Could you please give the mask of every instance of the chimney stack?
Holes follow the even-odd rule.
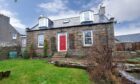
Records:
[[[99,15],[105,15],[105,7],[104,6],[100,6],[99,13]]]
[[[0,14],[0,20],[6,22],[6,23],[10,23],[10,18],[9,17],[2,14]]]

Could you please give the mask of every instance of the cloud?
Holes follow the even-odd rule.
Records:
[[[140,23],[132,23],[128,24],[124,26],[121,26],[118,30],[118,27],[115,28],[115,35],[123,35],[136,33],[140,33]]]
[[[140,0],[103,0],[98,6],[98,8],[101,4],[102,5],[106,7],[106,14],[109,18],[111,17],[115,17],[115,19],[116,19],[118,23],[115,26],[115,35],[123,35],[136,33],[140,33],[140,11],[139,6],[140,4]]]
[[[79,12],[76,12],[72,10],[68,10],[70,11],[62,11],[56,15],[50,15],[49,18],[53,20],[57,19],[66,18],[74,17],[79,16]]]
[[[38,6],[46,11],[52,12],[56,13],[62,10],[66,10],[67,8],[65,4],[66,4],[66,0],[65,2],[61,0],[53,0],[52,2],[48,2],[39,4]]]
[[[10,17],[10,24],[15,27],[18,28],[25,28],[26,26],[25,25],[21,23],[21,21],[17,18],[16,17],[17,14],[6,9],[2,9],[1,11],[0,9],[0,13],[5,15],[9,17]]]
[[[116,18],[118,22],[131,21],[133,21],[137,19],[140,19],[140,11],[139,7],[140,3],[140,0],[105,0],[102,2],[105,7],[106,5],[106,12],[108,16],[108,13],[111,17],[112,16]]]
[[[26,25],[22,24],[21,20],[18,18],[17,19],[18,13],[14,11],[11,11],[9,7],[9,3],[8,3],[4,0],[0,0],[0,14],[6,15],[6,16],[10,17],[10,24],[15,27],[15,29],[19,31],[19,32],[23,34],[24,32],[25,34],[25,31]]]
[[[47,14],[48,14],[51,19],[57,19],[70,17],[77,16],[78,15],[78,11],[71,10],[67,5],[68,4],[68,0],[63,1],[65,0],[52,0],[51,2],[47,2],[39,4],[38,7],[42,9],[40,10],[42,10]]]

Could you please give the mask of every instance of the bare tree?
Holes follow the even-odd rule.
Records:
[[[112,62],[113,61],[112,56],[112,51],[113,47],[110,43],[109,45],[109,41],[108,34],[104,37],[106,37],[106,41],[103,45],[103,43],[100,42],[102,41],[95,42],[97,43],[93,45],[91,49],[90,47],[88,54],[87,53],[88,57],[87,55],[88,65],[88,70],[91,80],[93,80],[93,79],[97,81],[97,82],[103,80],[104,80],[104,82],[105,84],[109,84],[113,82],[113,84],[114,84],[115,81],[115,84],[116,84],[118,80],[117,79],[115,75],[114,76],[115,70],[115,69]]]

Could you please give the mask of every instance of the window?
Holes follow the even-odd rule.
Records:
[[[90,12],[84,12],[84,19],[85,21],[89,21],[90,20],[89,13]]]
[[[84,46],[92,46],[93,42],[93,32],[90,30],[86,31],[84,31],[83,34],[83,42]]]
[[[48,19],[44,17],[43,17],[39,19],[39,27],[48,27]]]
[[[44,44],[44,35],[43,34],[39,34],[38,37],[38,46],[39,48],[43,48]]]
[[[22,47],[26,47],[26,38],[23,38],[22,41]]]
[[[12,39],[17,39],[17,34],[15,33],[12,34]]]
[[[94,21],[94,17],[93,14],[94,16],[93,11],[83,11],[85,12],[81,12],[80,16],[80,20],[81,24],[83,22],[89,22]]]

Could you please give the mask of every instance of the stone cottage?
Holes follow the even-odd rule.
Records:
[[[104,44],[108,42],[109,45],[112,46],[114,45],[114,29],[113,25],[114,23],[113,19],[108,19],[105,15],[105,7],[100,7],[100,8],[97,14],[95,14],[92,10],[88,10],[80,12],[79,16],[66,18],[54,20],[49,19],[49,18],[44,16],[40,16],[38,19],[38,24],[31,28],[27,28],[27,44],[29,47],[32,43],[34,45],[34,49],[35,47],[37,53],[43,52],[44,42],[45,38],[47,40],[49,48],[48,53],[49,51],[49,54],[55,53],[55,55],[60,55],[60,53],[62,53],[61,55],[65,55],[66,53],[71,51],[72,53],[70,54],[76,56],[81,55],[87,52],[87,49],[92,48],[92,46],[98,44],[96,43],[100,42]]]

